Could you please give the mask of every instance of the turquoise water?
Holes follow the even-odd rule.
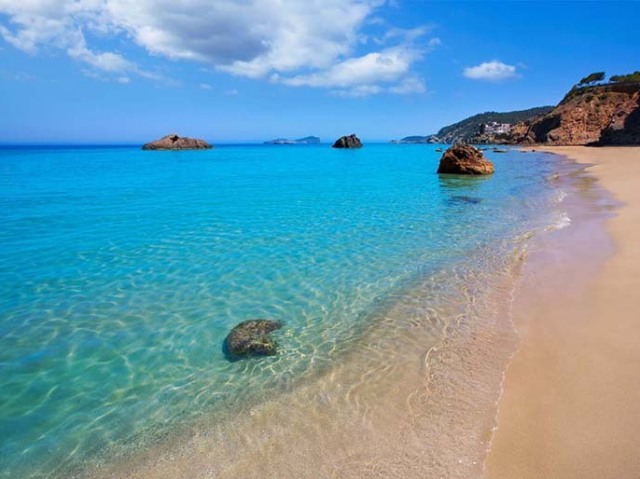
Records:
[[[383,303],[406,292],[424,275],[440,274],[482,250],[497,256],[513,253],[514,244],[524,236],[562,220],[556,188],[547,180],[558,162],[553,156],[528,153],[487,154],[496,164],[496,174],[489,178],[438,177],[435,173],[440,154],[430,145],[368,145],[360,150],[334,150],[326,146],[224,146],[205,152],[144,152],[134,148],[25,148],[0,150],[0,478],[56,477],[86,461],[134,446],[151,436],[166,434],[186,421],[276,394],[331,368],[357,341]],[[277,335],[282,351],[274,358],[228,362],[222,352],[222,340],[234,324],[250,318],[274,318],[287,324]]]

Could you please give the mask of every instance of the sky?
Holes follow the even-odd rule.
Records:
[[[640,2],[523,2],[462,2],[409,0],[0,0],[0,143],[141,143],[172,133],[203,138],[214,143],[254,142],[314,135],[329,143],[341,135],[355,133],[365,141],[386,141],[406,136],[434,134],[439,128],[483,111],[508,111],[556,104],[577,80],[594,71],[604,71],[609,75],[640,71]]]

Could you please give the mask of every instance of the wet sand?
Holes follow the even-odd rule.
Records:
[[[588,170],[621,204],[605,225],[613,244],[610,251],[592,251],[593,239],[603,232],[595,225],[583,221],[582,232],[560,243],[541,245],[532,254],[522,285],[525,293],[516,298],[514,321],[522,342],[506,372],[503,395],[499,403],[498,423],[485,469],[486,479],[569,478],[632,478],[640,475],[640,334],[640,239],[640,147],[597,148],[575,147],[557,147],[544,149],[592,165]],[[601,237],[595,244],[604,244]]]

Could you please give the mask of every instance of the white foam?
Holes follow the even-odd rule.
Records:
[[[571,225],[571,219],[567,212],[563,212],[558,215],[553,224],[546,228],[546,231],[560,230]]]
[[[557,203],[561,203],[565,200],[568,195],[567,194],[564,190],[558,190],[555,200]]]

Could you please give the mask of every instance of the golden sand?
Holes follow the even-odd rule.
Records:
[[[527,288],[536,290],[535,295],[525,294],[516,306],[515,322],[521,337],[521,344],[506,373],[503,395],[499,403],[498,424],[485,470],[486,479],[568,479],[611,478],[628,479],[640,477],[640,290],[640,147],[556,147],[545,149],[592,165],[588,171],[623,204],[606,224],[616,251],[599,266],[594,278],[590,279],[589,261],[566,264],[554,257],[553,252],[539,252],[539,260],[551,262],[547,272],[530,276]],[[585,244],[576,243],[577,254],[589,257]]]

